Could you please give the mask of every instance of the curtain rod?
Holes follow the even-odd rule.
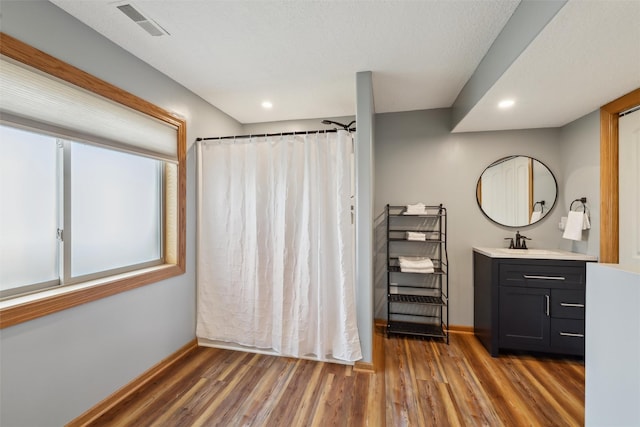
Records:
[[[337,132],[339,129],[321,129],[323,130],[299,131],[292,132],[268,133],[263,134],[261,133],[257,134],[253,134],[232,136],[210,137],[201,138],[201,137],[196,138],[196,141],[216,140],[229,139],[243,138],[260,137],[283,136],[296,135],[302,135],[312,133],[330,133]],[[355,132],[356,128],[349,128],[348,131],[351,132]]]

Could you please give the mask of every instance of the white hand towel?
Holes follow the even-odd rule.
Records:
[[[433,269],[434,267],[433,263],[430,258],[422,257],[403,257],[399,257],[399,262],[401,269],[406,268],[417,269],[424,268],[429,269]]]
[[[416,241],[425,241],[426,239],[426,233],[416,232],[412,232],[408,231],[407,233],[406,231],[406,238],[407,240]]]
[[[542,213],[541,211],[533,211],[530,220],[530,224],[532,224],[536,222],[541,219]]]
[[[421,203],[417,203],[412,205],[410,204],[405,207],[409,210],[415,209],[416,210],[424,210],[425,208],[425,204]]]
[[[426,209],[424,208],[420,209],[409,209],[405,210],[404,214],[407,215],[423,215],[427,213]]]
[[[582,233],[584,217],[584,212],[570,211],[568,215],[563,238],[572,240],[581,241],[582,239]]]
[[[421,215],[426,214],[426,206],[422,203],[416,203],[418,204],[411,205],[407,205],[404,214],[407,215]]]
[[[401,267],[401,272],[408,273],[420,273],[425,274],[429,273],[433,273],[436,271],[432,268],[405,268]]]
[[[583,222],[583,230],[588,230],[591,228],[590,223],[589,217],[587,213],[584,213]]]

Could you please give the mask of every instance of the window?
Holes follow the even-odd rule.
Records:
[[[39,51],[0,32],[0,89],[3,95],[0,120],[0,219],[3,225],[0,247],[0,295],[6,297],[0,303],[0,327],[8,326],[181,274],[185,267],[185,233],[186,177],[185,122],[162,109]]]
[[[55,286],[76,283],[162,263],[162,215],[163,161],[57,138],[39,133],[0,125],[0,149],[3,155],[0,159],[0,223],[9,225],[0,231],[0,296],[4,297]]]
[[[23,132],[2,126],[0,130],[0,215],[0,222],[3,226],[0,232],[0,295],[11,294],[10,290],[20,289],[27,291],[57,284],[59,275],[58,263],[57,220],[57,151],[55,139],[33,133]]]
[[[78,143],[64,142],[65,159],[71,158],[70,167],[65,170],[65,177],[70,176],[69,185],[64,185],[70,196],[70,221],[66,221],[63,234],[70,234],[70,238],[63,238],[65,249],[70,243],[70,251],[65,250],[65,256],[71,264],[68,279],[76,280],[119,269],[160,263],[162,259],[161,234],[162,211],[161,200],[163,163],[157,160]]]

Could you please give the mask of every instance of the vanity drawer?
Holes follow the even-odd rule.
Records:
[[[585,292],[581,290],[551,289],[551,316],[555,318],[574,319],[584,319],[585,307]]]
[[[580,355],[584,355],[585,341],[584,335],[585,329],[585,325],[584,320],[566,319],[551,319],[551,334],[550,338],[551,346],[555,351],[565,353]]]
[[[499,282],[500,286],[514,286],[543,287],[547,288],[554,287],[574,287],[583,285],[585,282],[585,270],[584,266],[576,265],[559,265],[537,264],[500,264]]]

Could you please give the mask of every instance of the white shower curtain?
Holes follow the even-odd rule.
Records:
[[[351,219],[351,164],[352,136],[344,131],[330,133],[246,138],[203,142],[199,143],[198,232],[198,276],[197,337],[208,340],[228,342],[275,352],[282,355],[330,360],[354,361],[362,358],[357,330],[353,265],[353,235]]]

